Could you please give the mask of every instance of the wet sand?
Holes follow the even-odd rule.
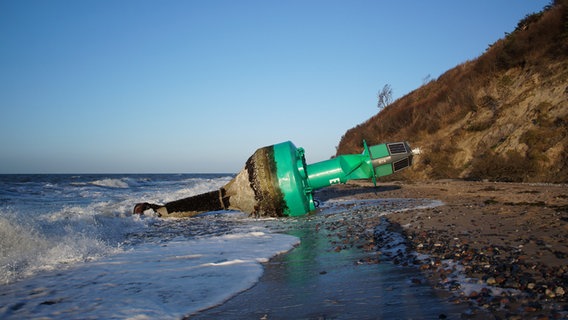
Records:
[[[383,197],[408,197],[431,198],[442,200],[445,205],[436,208],[398,213],[389,217],[390,221],[399,225],[415,251],[429,255],[431,259],[422,262],[420,268],[429,274],[434,281],[434,285],[459,292],[449,274],[449,266],[444,260],[459,262],[464,268],[465,275],[485,287],[461,292],[461,300],[470,304],[479,312],[486,312],[494,318],[517,319],[551,319],[568,318],[568,231],[568,185],[475,182],[457,181],[437,181],[427,183],[401,184],[401,188],[383,193]],[[512,293],[492,294],[494,288],[511,288]]]
[[[430,279],[433,286],[447,290],[469,305],[468,317],[503,319],[568,319],[568,185],[475,182],[454,180],[443,180],[431,182],[380,184],[379,188],[384,190],[378,194],[382,198],[424,198],[441,200],[445,205],[433,208],[400,212],[388,216],[388,220],[405,236],[411,249],[419,253],[426,254],[430,258],[420,261],[413,261]],[[346,185],[344,192],[352,189],[353,196],[359,198],[373,197],[370,193],[355,191],[370,185],[366,183]],[[455,262],[461,265],[470,285],[465,285],[452,276],[456,268]]]
[[[397,199],[404,198],[441,200],[443,204],[435,207],[397,212],[386,216],[386,220],[360,210],[344,220],[318,224],[306,223],[295,231],[303,243],[297,248],[273,259],[265,265],[265,272],[258,284],[221,305],[192,316],[197,319],[213,318],[254,319],[408,319],[412,318],[445,319],[565,319],[568,315],[568,235],[568,187],[563,185],[523,184],[456,181],[452,180],[417,183],[383,183],[375,187],[366,182],[356,182],[319,190],[315,197],[325,202],[330,199]],[[419,255],[386,250],[396,241],[372,231],[379,224],[403,236],[401,241]]]

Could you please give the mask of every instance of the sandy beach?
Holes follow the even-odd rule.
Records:
[[[440,181],[413,183],[401,182],[381,183],[376,187],[366,182],[355,182],[319,190],[315,197],[323,201],[331,199],[429,199],[440,201],[437,206],[396,212],[385,217],[359,212],[346,221],[306,226],[305,234],[309,234],[315,243],[325,238],[327,249],[317,248],[308,249],[304,243],[289,253],[277,257],[265,265],[265,273],[258,284],[222,305],[192,316],[191,318],[206,318],[210,316],[233,318],[245,317],[277,319],[285,315],[308,319],[375,318],[411,318],[420,315],[424,318],[459,319],[563,319],[568,317],[568,205],[568,185],[498,183],[444,180]],[[341,287],[329,293],[333,299],[320,295],[321,301],[312,297],[299,302],[291,298],[301,290],[307,290],[305,285],[291,289],[287,273],[301,248],[310,254],[344,253],[341,259],[333,258],[327,268],[310,266],[312,261],[306,257],[300,261],[306,269],[299,273],[326,280],[310,283],[309,290],[329,292],[330,288]],[[407,316],[390,303],[382,304],[379,295],[383,292],[398,292],[407,289],[414,290],[418,296],[434,300],[419,300],[429,305],[419,305]],[[378,265],[385,268],[396,268],[386,273],[405,278],[392,281],[395,285],[380,285],[366,267]],[[401,236],[399,240],[367,232],[379,225]],[[403,241],[411,252],[392,250],[393,245]],[[339,270],[335,276],[331,270]]]
[[[427,260],[413,261],[430,279],[433,286],[454,292],[461,302],[469,304],[473,313],[485,318],[488,314],[496,318],[517,319],[533,318],[540,319],[551,319],[566,318],[568,313],[568,212],[568,186],[564,185],[479,182],[447,180],[429,182],[380,184],[376,193],[363,192],[371,185],[364,183],[347,185],[342,192],[349,193],[358,198],[424,198],[441,200],[443,205],[433,208],[400,212],[387,216],[393,228],[401,232],[412,250],[428,255]],[[473,282],[472,288],[466,288],[451,277],[456,268],[456,262],[462,267],[462,271]]]
[[[490,288],[502,288],[513,289],[512,294],[493,295],[485,288],[479,291],[471,291],[460,297],[465,301],[497,317],[510,319],[521,318],[554,319],[567,317],[568,305],[568,187],[564,185],[500,183],[453,181],[437,181],[428,183],[400,184],[401,188],[381,193],[382,197],[409,197],[434,198],[443,201],[445,205],[430,209],[397,213],[389,217],[390,221],[399,226],[411,244],[412,248],[418,252],[427,254],[432,258],[422,263],[420,267],[430,273],[435,284],[451,290],[452,281],[448,279],[449,267],[443,261],[449,259],[462,265],[467,276]]]

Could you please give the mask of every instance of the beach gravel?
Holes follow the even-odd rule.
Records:
[[[408,183],[404,182],[384,183],[373,188],[371,184],[360,182],[348,184],[326,192],[348,193],[357,198],[405,198],[436,199],[442,202],[440,206],[397,212],[387,216],[391,229],[397,229],[406,239],[411,251],[417,253],[406,257],[406,263],[413,263],[426,274],[434,286],[454,293],[456,303],[468,303],[471,307],[470,318],[519,319],[567,319],[568,315],[568,185],[479,182],[455,180],[436,181]],[[365,192],[364,188],[372,188],[375,192]]]

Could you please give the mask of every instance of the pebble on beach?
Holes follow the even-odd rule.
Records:
[[[372,245],[376,247],[382,260],[401,265],[415,265],[422,270],[433,286],[454,293],[454,303],[465,303],[471,306],[471,314],[462,316],[472,319],[494,318],[499,319],[555,319],[568,318],[568,296],[565,291],[568,285],[568,187],[560,185],[541,185],[456,181],[452,180],[423,183],[397,184],[396,188],[384,187],[384,192],[372,193],[359,192],[355,195],[360,198],[427,198],[441,200],[443,204],[437,207],[398,212],[388,215],[386,220],[359,221],[357,229],[366,230],[371,224],[382,225],[381,230],[375,230],[374,238],[367,236],[357,240],[359,246]],[[403,237],[397,238],[385,230],[398,232]],[[352,192],[363,184],[347,186]],[[398,244],[404,244],[409,250],[399,249]],[[409,279],[410,283],[423,281],[419,279]]]

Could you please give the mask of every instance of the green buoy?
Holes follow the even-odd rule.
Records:
[[[314,190],[356,179],[372,179],[375,184],[378,177],[389,175],[411,166],[413,155],[420,151],[411,149],[407,142],[384,143],[368,147],[364,140],[364,149],[361,154],[341,155],[329,160],[306,165],[303,148],[298,148],[289,141],[258,149],[247,161],[244,168],[229,182],[218,190],[170,202],[163,205],[144,203],[137,204],[134,209],[134,213],[141,214],[150,209],[154,210],[162,217],[190,217],[203,212],[222,210],[238,210],[257,216],[267,216],[276,217],[305,215],[316,208],[313,197]]]

